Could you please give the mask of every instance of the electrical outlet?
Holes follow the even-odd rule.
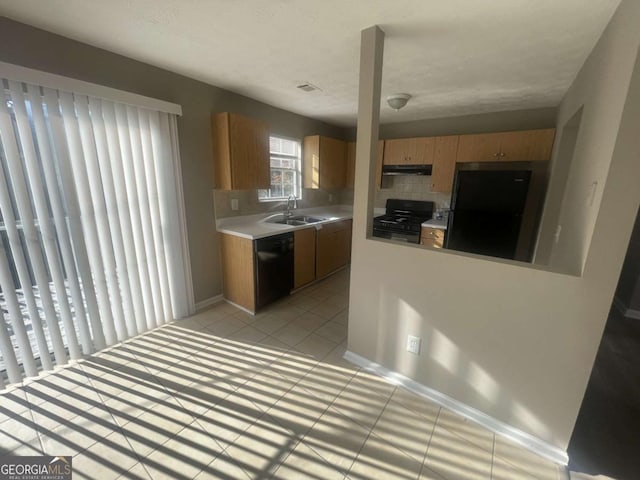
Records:
[[[237,199],[231,199],[231,208],[234,212],[235,211],[239,210],[239,200]]]
[[[409,335],[407,341],[407,351],[411,353],[418,354],[420,353],[421,339],[420,337],[412,336],[414,335]]]
[[[329,203],[332,203],[333,201],[333,194],[329,194]]]

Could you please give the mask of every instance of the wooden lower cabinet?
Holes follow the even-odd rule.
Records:
[[[316,233],[316,277],[321,278],[350,263],[351,251],[352,220],[344,220],[324,225]]]
[[[316,232],[315,228],[307,228],[294,231],[294,288],[299,288],[309,283],[313,282],[316,278]]]
[[[256,304],[255,291],[255,273],[253,244],[252,240],[232,235],[221,233],[220,236],[222,271],[223,273],[223,294],[225,299],[245,308],[254,313]]]
[[[324,225],[294,230],[294,289],[300,288],[332,273],[351,262],[351,240],[352,220],[343,220]],[[220,246],[223,281],[223,295],[225,299],[251,312],[256,312],[254,241],[234,235],[220,233]]]
[[[434,248],[444,248],[444,242],[445,230],[436,228],[422,227],[421,231],[420,244],[427,247]]]

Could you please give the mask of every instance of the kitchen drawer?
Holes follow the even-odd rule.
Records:
[[[325,224],[320,225],[321,228],[318,228],[318,231],[327,234],[333,233],[338,231],[347,230],[351,230],[351,220],[343,220],[341,221],[333,222]]]
[[[426,227],[422,227],[421,232],[421,236],[420,241],[421,245],[433,248],[443,248],[445,231],[441,229]]]

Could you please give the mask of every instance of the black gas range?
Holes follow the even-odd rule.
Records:
[[[420,240],[421,224],[433,217],[434,203],[427,201],[421,201],[394,199],[388,199],[386,203],[386,214],[373,218],[373,236],[418,244]]]

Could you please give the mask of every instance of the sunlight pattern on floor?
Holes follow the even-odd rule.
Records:
[[[346,345],[348,293],[348,272],[343,271],[274,305],[255,317],[222,303],[193,317],[158,328],[91,357],[26,383],[0,396],[0,454],[35,455],[44,452],[55,455],[73,455],[74,479],[267,479],[438,479],[525,479],[558,480],[567,478],[565,470],[430,402],[342,360]]]

